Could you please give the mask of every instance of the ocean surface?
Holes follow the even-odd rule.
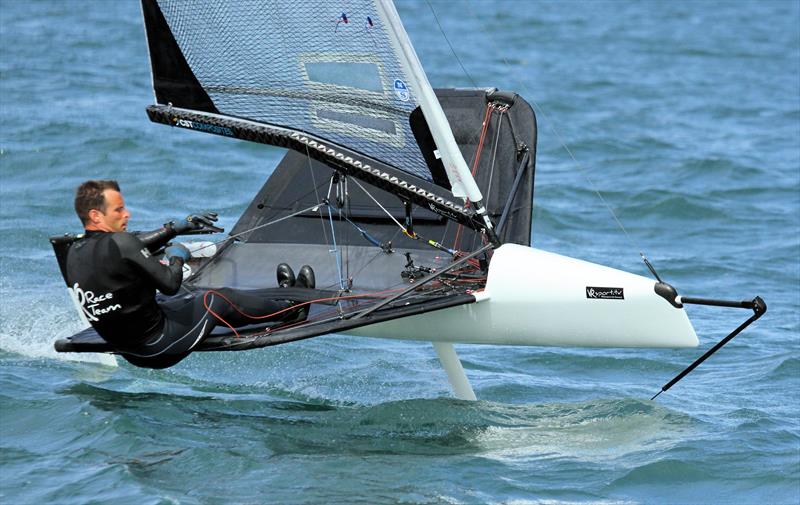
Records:
[[[430,344],[332,335],[248,353],[198,353],[170,370],[148,371],[87,356],[56,355],[51,343],[80,329],[47,239],[51,235],[81,229],[71,207],[74,187],[87,178],[118,178],[133,214],[131,228],[148,229],[193,210],[214,208],[228,230],[283,154],[283,150],[151,124],[143,109],[154,101],[140,10],[136,1],[0,1],[0,474],[1,504],[441,503],[454,504],[675,503],[798,504],[800,497],[800,4],[797,0],[746,1],[432,2],[399,2],[398,9],[434,87],[494,86],[519,92],[532,103],[540,121],[533,238],[536,247],[647,275],[638,253],[644,251],[662,276],[686,295],[739,299],[763,296],[770,311],[670,391],[650,402],[661,386],[750,315],[746,310],[689,307],[701,344],[696,350],[617,350],[457,346],[479,402],[456,401]]]

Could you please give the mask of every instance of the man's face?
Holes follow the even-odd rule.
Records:
[[[109,189],[104,191],[105,205],[105,209],[92,209],[90,212],[90,217],[96,230],[108,232],[122,232],[127,230],[127,223],[130,217],[130,213],[125,206],[124,200],[120,192]]]

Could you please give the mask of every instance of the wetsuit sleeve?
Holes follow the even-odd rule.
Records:
[[[114,241],[119,249],[121,260],[131,265],[145,277],[150,280],[159,291],[167,295],[173,295],[179,290],[182,280],[182,260],[175,258],[171,259],[168,266],[163,264],[151,254],[147,246],[131,233],[114,233]]]
[[[177,236],[177,233],[172,226],[165,226],[154,231],[135,232],[131,233],[142,242],[152,254],[167,245],[169,241]]]

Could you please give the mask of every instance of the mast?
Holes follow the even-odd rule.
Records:
[[[474,207],[476,212],[482,218],[488,234],[493,243],[498,243],[492,224],[482,203],[483,197],[458,147],[447,119],[438,101],[394,6],[392,0],[377,0],[375,5],[387,24],[389,38],[399,56],[400,62],[406,75],[410,82],[412,91],[416,92],[420,107],[430,130],[442,161],[454,196],[469,199]]]

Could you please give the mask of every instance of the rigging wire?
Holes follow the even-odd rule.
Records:
[[[330,180],[328,191],[325,199],[331,232],[331,236],[333,245],[333,249],[329,249],[330,253],[334,254],[337,270],[339,282],[339,288],[344,291],[346,289],[344,280],[342,276],[342,257],[341,252],[338,248],[336,240],[336,235],[330,201],[334,185],[336,185],[336,195],[335,197],[338,203],[339,191],[339,187],[338,172],[334,172]],[[341,209],[338,209],[340,214],[341,218]]]
[[[551,120],[549,115],[541,105],[533,99],[533,94],[523,80],[519,80],[527,99],[533,104],[547,122],[548,126],[562,147],[566,152],[583,177],[588,181],[592,189],[609,212],[619,228],[623,233],[631,247],[639,252],[642,259],[651,271],[654,270],[648,260],[641,247],[636,243],[623,224],[614,209],[607,201],[581,164],[574,155],[555,126],[555,121]],[[511,74],[515,74],[514,69],[508,61],[489,33],[485,30],[484,26],[467,1],[467,6],[466,10],[481,29],[494,50]],[[430,1],[425,0],[431,10],[442,35],[447,41],[452,53],[458,62],[467,77],[474,83],[471,75],[467,72],[446,35]]]
[[[489,178],[485,194],[485,198],[488,200],[491,196],[491,190],[493,181],[493,177],[496,165],[497,158],[496,158],[501,130],[503,125],[503,117],[508,108],[504,106],[500,107],[494,107],[498,112],[496,124],[497,125],[492,150],[491,160],[489,166]],[[470,249],[475,248],[475,240],[476,236],[473,236],[473,242]],[[482,242],[485,243],[486,239],[485,235],[481,235]]]
[[[254,231],[265,227],[270,226],[299,215],[311,211],[315,211],[320,207],[324,205],[322,202],[315,205],[298,211],[266,223],[261,224],[250,228],[236,234],[226,236],[225,238],[215,241],[213,241],[208,244],[193,250],[196,252],[227,242]]]
[[[320,196],[318,186],[315,175],[309,148],[306,144],[306,155],[307,165],[311,175],[316,197],[318,202],[322,202],[323,200]],[[325,245],[330,249],[331,242],[328,236],[324,221],[324,217],[322,209],[319,209],[319,220],[324,238],[325,238]],[[330,194],[330,188],[329,186],[328,195]]]
[[[334,254],[336,262],[337,271],[339,280],[340,289],[345,290],[344,283],[342,276],[342,261],[341,254],[337,246],[334,227],[333,219],[330,205],[326,206],[328,213],[330,226],[331,230],[331,234],[333,243],[333,249],[328,251],[333,254]]]
[[[393,215],[359,183],[354,178],[354,181],[370,199],[378,205],[402,231],[408,237],[415,240],[422,240],[432,247],[455,256],[459,253],[455,248],[449,248],[440,243],[430,239],[424,238],[415,232],[411,232],[396,219],[395,219]]]
[[[374,202],[378,207],[384,211],[387,215],[405,234],[409,236],[407,230],[387,209],[364,188],[358,181],[354,179],[353,182]]]
[[[312,181],[312,186],[313,186],[316,198],[316,201],[322,201],[319,192],[319,186],[317,183],[315,173],[313,168],[309,150],[308,146],[306,146],[306,155],[307,165]],[[324,234],[326,232],[325,228],[324,223],[321,222],[321,227]],[[322,218],[322,212],[320,209],[319,212],[320,218]],[[325,235],[326,239],[327,244],[327,235]]]
[[[344,234],[345,268],[345,272],[346,286],[348,290],[352,287],[352,279],[350,275],[350,228],[345,227],[343,234]],[[339,219],[342,220],[342,208],[344,212],[344,219],[349,221],[349,216],[351,216],[350,200],[349,196],[348,179],[346,175],[342,175],[342,184],[343,194],[342,196],[344,204],[339,213]]]
[[[373,245],[380,248],[383,252],[388,253],[392,252],[390,243],[382,243],[363,228],[353,221],[346,216],[344,219],[356,229],[362,237]]]
[[[495,136],[490,166],[490,173],[486,191],[486,199],[490,197],[496,163],[496,158],[500,135],[502,128],[504,115],[508,108],[506,107],[499,107],[498,110],[497,130]]]
[[[485,143],[486,136],[494,110],[494,106],[490,101],[487,106],[483,121],[478,143],[473,161],[473,165],[471,170],[471,174],[474,178],[478,168]],[[458,224],[452,248],[458,250],[460,245],[460,235],[464,225]],[[468,206],[469,202],[465,205]]]
[[[433,15],[435,21],[442,35],[446,41],[451,51],[462,70],[472,84],[474,88],[478,88],[478,87],[475,81],[472,77],[467,71],[461,60],[458,55],[455,51],[449,39],[446,35],[433,6],[429,0],[426,0],[426,2]]]

